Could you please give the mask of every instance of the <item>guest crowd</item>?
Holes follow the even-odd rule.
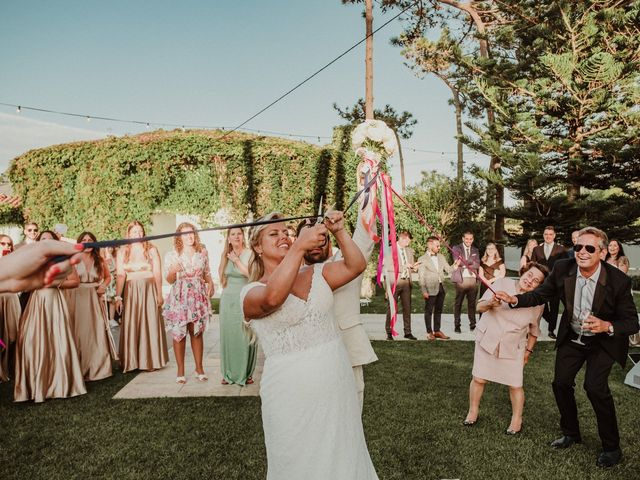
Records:
[[[41,402],[50,398],[67,398],[87,393],[86,383],[113,376],[113,365],[119,365],[123,372],[157,370],[165,367],[169,360],[167,333],[171,336],[177,366],[176,383],[185,384],[191,375],[198,382],[209,381],[203,362],[203,335],[211,316],[211,299],[214,293],[214,284],[210,269],[208,252],[200,240],[196,229],[191,223],[181,223],[177,229],[172,250],[162,259],[157,248],[149,242],[137,242],[119,248],[85,249],[62,282],[22,293],[0,293],[0,338],[5,346],[0,352],[0,381],[14,380],[14,400]],[[249,251],[246,247],[242,228],[228,231],[219,273],[223,292],[220,304],[220,316],[222,384],[251,384],[256,361],[256,346],[250,344],[243,329],[239,297],[241,288],[247,283]],[[96,237],[89,231],[82,232],[76,239],[65,238],[60,231],[40,230],[36,223],[24,225],[24,241],[15,245],[10,235],[0,235],[0,256],[6,256],[25,245],[48,240],[61,240],[71,243],[96,243]],[[144,225],[134,220],[127,227],[126,238],[141,238],[145,236]],[[185,372],[186,337],[189,337],[195,365],[195,372]],[[162,291],[163,277],[171,287],[165,299]],[[119,341],[117,346],[112,333],[118,327]]]

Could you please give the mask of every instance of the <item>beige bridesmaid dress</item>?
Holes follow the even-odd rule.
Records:
[[[21,310],[18,295],[14,293],[0,293],[0,337],[5,345],[5,348],[0,351],[0,381],[7,382],[14,375],[9,371],[10,359],[14,348],[12,345],[16,340]]]
[[[168,362],[168,352],[164,321],[158,306],[154,279],[151,266],[148,262],[124,263],[126,278],[123,296],[123,315],[120,330],[120,360],[124,372],[135,370],[154,370],[166,366]]]
[[[108,324],[105,301],[97,295],[97,288],[100,284],[100,274],[95,265],[88,272],[84,262],[80,262],[76,267],[80,282],[78,287],[71,290],[74,296],[73,301],[69,303],[69,309],[74,308],[73,321],[74,336],[85,381],[94,381],[112,376],[112,358],[117,359],[115,344]]]
[[[14,389],[14,400],[18,402],[31,400],[41,402],[49,398],[65,398],[85,394],[86,390],[79,358],[70,324],[68,307],[63,293],[58,288],[44,288],[33,292],[21,317],[16,344],[16,375]]]

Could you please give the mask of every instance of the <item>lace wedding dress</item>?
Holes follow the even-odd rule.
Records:
[[[310,290],[306,301],[290,294],[280,309],[266,317],[254,320],[250,323],[265,354],[265,361],[260,390],[263,424],[268,464],[267,480],[367,480],[378,479],[367,449],[362,426],[359,402],[350,362],[332,314],[333,294],[322,273],[322,264],[314,266]],[[249,290],[262,284],[254,281],[244,287],[241,294],[241,302]]]

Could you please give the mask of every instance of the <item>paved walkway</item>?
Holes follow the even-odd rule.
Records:
[[[185,371],[188,382],[184,385],[175,384],[176,366],[172,349],[169,353],[171,360],[167,367],[153,372],[143,372],[139,374],[113,397],[117,399],[172,397],[229,396],[259,396],[259,383],[265,358],[260,351],[254,376],[255,383],[244,387],[236,385],[221,385],[218,315],[215,315],[205,335],[204,369],[209,377],[208,382],[199,382],[194,375],[195,366],[189,345],[187,348]],[[385,316],[378,314],[363,314],[362,317],[366,330],[371,340],[385,340]],[[469,331],[468,319],[463,315],[461,335],[454,333],[453,314],[444,314],[442,320],[442,331],[453,340],[474,341],[473,333]],[[426,329],[422,314],[412,314],[412,333],[421,341],[426,341]],[[403,338],[402,319],[399,317],[396,330],[400,334],[396,341],[408,341]],[[543,327],[543,335],[539,340],[549,340]],[[117,327],[114,332],[117,341]],[[172,338],[167,338],[170,346]]]

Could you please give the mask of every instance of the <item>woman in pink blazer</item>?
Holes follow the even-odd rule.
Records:
[[[472,426],[477,422],[480,403],[485,384],[489,381],[509,386],[512,409],[511,421],[506,433],[513,436],[522,430],[522,417],[524,404],[523,373],[524,365],[528,362],[540,333],[539,323],[543,310],[542,306],[518,309],[513,309],[494,298],[492,290],[487,290],[478,304],[478,310],[483,314],[477,326],[473,369],[469,392],[469,410],[463,425]],[[529,262],[525,267],[519,280],[504,278],[497,280],[492,286],[496,291],[509,290],[512,295],[532,291],[542,283],[548,274],[548,268],[535,262]]]

